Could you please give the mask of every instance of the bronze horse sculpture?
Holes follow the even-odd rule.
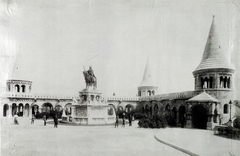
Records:
[[[94,89],[97,88],[97,79],[94,75],[92,71],[91,66],[90,68],[87,72],[84,68],[83,74],[85,78],[86,86],[86,88],[89,88],[89,86],[93,86]]]

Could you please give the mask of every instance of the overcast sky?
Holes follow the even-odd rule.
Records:
[[[83,75],[83,65],[87,70],[91,64],[98,81],[98,89],[103,92],[103,96],[108,96],[115,92],[117,96],[136,96],[138,87],[142,79],[147,59],[148,56],[155,67],[155,75],[158,81],[159,93],[165,93],[194,90],[194,79],[192,73],[200,63],[212,20],[212,16],[215,15],[216,26],[218,27],[219,36],[223,50],[230,55],[234,56],[232,60],[238,70],[239,62],[239,50],[236,45],[239,41],[236,23],[239,17],[237,6],[229,1],[212,1],[202,2],[202,0],[196,1],[176,1],[152,0],[55,0],[48,1],[42,0],[21,0],[13,1],[1,0],[1,11],[0,15],[1,33],[1,63],[2,67],[1,74],[1,85],[4,84],[6,79],[15,79],[28,80],[33,82],[33,93],[59,95],[72,95],[77,96],[79,91],[85,88],[85,83]],[[236,72],[235,80],[239,80],[239,73]],[[240,88],[238,83],[236,88]]]

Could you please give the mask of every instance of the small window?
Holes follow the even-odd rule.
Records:
[[[225,104],[224,107],[224,114],[228,114],[228,104]]]

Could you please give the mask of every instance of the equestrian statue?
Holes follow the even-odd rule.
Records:
[[[95,76],[91,66],[90,66],[88,71],[86,71],[84,66],[83,65],[84,69],[83,74],[85,78],[86,88],[88,88],[92,86],[94,90],[95,89],[97,88],[97,78]]]

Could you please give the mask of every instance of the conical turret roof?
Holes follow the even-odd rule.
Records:
[[[202,58],[202,59],[199,65],[196,69],[195,71],[201,70],[204,69],[223,68],[233,69],[232,65],[231,64],[230,59],[226,52],[224,53],[221,47],[219,39],[217,32],[215,23],[214,18],[214,16],[213,15],[212,25],[211,25],[207,41]]]
[[[142,82],[141,81],[140,86],[157,86],[156,84],[156,80],[153,74],[154,73],[153,68],[153,67],[149,58],[148,57],[147,61],[143,77]]]

